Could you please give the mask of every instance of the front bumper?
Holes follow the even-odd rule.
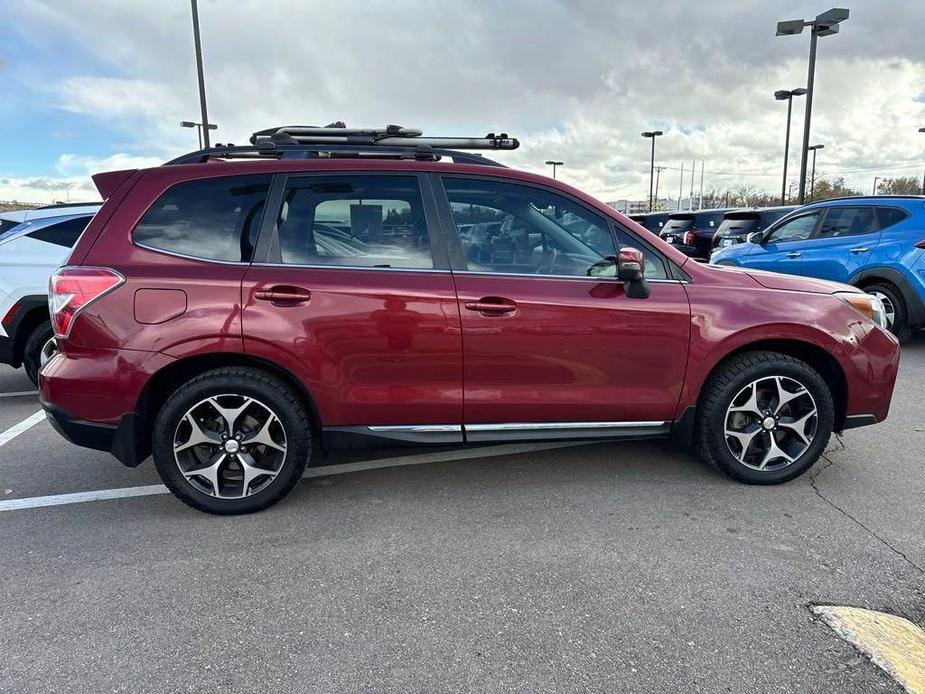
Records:
[[[108,452],[128,467],[137,467],[148,455],[137,435],[136,418],[134,414],[123,415],[117,425],[99,423],[80,419],[48,403],[43,401],[42,406],[52,427],[68,441],[82,447]]]

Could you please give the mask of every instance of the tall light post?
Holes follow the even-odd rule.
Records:
[[[202,141],[200,145],[200,149],[210,147],[209,136],[210,125],[208,119],[203,67],[199,21],[198,6],[197,0],[191,0],[191,5],[193,29],[195,54],[197,70],[199,92],[201,111],[201,125],[200,132]]]
[[[922,195],[925,195],[925,173],[923,173],[922,187],[921,192]],[[920,127],[922,128],[919,128],[918,132],[923,133],[925,133],[925,127]]]
[[[202,123],[198,123],[189,121],[181,121],[180,126],[184,128],[191,128],[196,127],[198,132],[199,144],[200,151],[203,147],[203,141],[204,139],[203,134],[205,130],[205,137],[206,147],[208,147],[208,130],[215,130],[219,127],[213,123],[208,124],[204,127]]]
[[[802,34],[804,27],[811,26],[811,34],[803,137],[801,165],[799,200],[800,204],[805,204],[807,158],[808,158],[816,53],[818,37],[831,35],[839,32],[839,24],[849,18],[849,10],[844,8],[833,8],[817,16],[814,20],[806,21],[802,19],[777,22],[776,36],[782,36]]]
[[[653,200],[654,168],[655,139],[665,133],[659,130],[655,130],[653,131],[645,131],[640,134],[645,138],[651,138],[650,178],[649,197],[648,206],[648,211],[652,211]]]
[[[546,160],[545,164],[552,167],[552,177],[556,180],[556,173],[557,167],[565,165],[563,161]]]
[[[815,170],[816,166],[816,156],[817,150],[824,149],[824,144],[818,144],[808,147],[808,151],[812,151],[813,155],[812,164],[811,184],[810,195],[811,199],[814,199]]]
[[[872,195],[876,197],[877,193],[878,182],[880,178],[881,177],[877,176],[874,178],[874,182],[872,190]]]
[[[778,90],[773,93],[776,100],[787,101],[787,113],[784,156],[781,204],[786,206],[787,169],[788,167],[789,145],[790,132],[791,126],[792,104],[793,96],[801,96],[806,94],[807,90],[803,88],[788,90]]]
[[[668,167],[661,166],[656,167],[656,179],[655,186],[654,199],[655,205],[658,205],[658,192],[659,188],[660,176],[661,171],[666,169]]]

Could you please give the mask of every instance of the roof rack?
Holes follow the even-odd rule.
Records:
[[[325,127],[305,126],[283,126],[255,132],[250,139],[251,146],[221,145],[187,154],[170,161],[168,165],[206,162],[211,158],[232,159],[274,158],[279,159],[330,158],[358,158],[365,157],[427,161],[439,161],[443,158],[448,158],[457,163],[475,163],[485,165],[504,166],[470,150],[512,150],[519,147],[519,141],[505,134],[489,133],[481,138],[423,137],[420,130],[390,124],[383,129],[348,129],[341,121]]]

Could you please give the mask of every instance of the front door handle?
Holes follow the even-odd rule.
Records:
[[[869,252],[870,249],[867,247],[858,247],[850,249],[849,248],[849,252],[853,254],[856,254]]]
[[[790,252],[786,253],[786,258],[796,258],[801,257],[802,253],[803,252]]]
[[[516,310],[516,303],[508,298],[491,296],[489,297],[484,297],[476,301],[467,301],[464,305],[467,310],[476,311],[487,316],[495,316],[512,313]]]
[[[302,288],[291,286],[275,286],[268,289],[254,291],[254,298],[262,301],[266,301],[278,306],[290,306],[303,304],[308,302],[311,298],[311,291]]]

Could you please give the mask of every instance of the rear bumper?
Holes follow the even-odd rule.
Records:
[[[124,414],[117,425],[94,422],[80,419],[43,401],[42,406],[52,427],[67,440],[76,445],[95,450],[107,452],[115,456],[120,462],[129,467],[136,467],[147,457],[147,453],[140,444],[139,438],[136,434],[135,414]]]

